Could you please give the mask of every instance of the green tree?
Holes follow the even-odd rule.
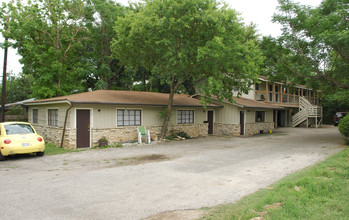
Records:
[[[349,14],[349,5],[347,0],[325,0],[317,7],[313,8],[295,3],[291,0],[279,0],[280,5],[278,14],[274,15],[273,21],[281,24],[283,33],[279,39],[273,41],[269,39],[265,39],[264,46],[269,45],[274,54],[272,57],[268,56],[269,61],[276,64],[277,74],[282,75],[288,79],[307,83],[315,87],[319,87],[324,91],[331,93],[349,89],[349,76],[348,72],[349,54],[349,32],[348,28]],[[280,50],[274,50],[277,48],[283,48]],[[273,74],[270,70],[270,67],[269,74]]]
[[[349,137],[349,114],[347,115],[341,120],[340,121],[338,127],[339,130],[341,134],[345,136],[345,137]]]
[[[12,103],[28,99],[31,97],[32,93],[30,87],[34,81],[33,77],[29,75],[20,74],[19,76],[10,76],[7,78],[6,89],[6,103]]]
[[[345,91],[347,92],[337,92],[333,94],[326,95],[323,99],[322,105],[323,107],[323,123],[326,124],[333,124],[333,122],[334,116],[336,112],[349,112],[349,98],[345,98],[349,96],[349,91]]]
[[[80,0],[45,0],[43,1],[28,1],[26,5],[19,1],[15,5],[14,0],[7,4],[3,4],[1,11],[3,23],[9,18],[9,32],[2,31],[2,34],[14,41],[13,47],[17,48],[18,53],[23,57],[20,61],[23,65],[23,74],[32,75],[35,79],[32,86],[33,96],[39,98],[46,98],[55,96],[68,94],[75,89],[81,88],[82,68],[80,60],[82,46],[81,41],[86,37],[84,1]]]
[[[190,79],[196,82],[202,79],[200,86],[208,102],[211,95],[215,95],[221,99],[225,98],[232,101],[232,91],[234,86],[241,88],[243,92],[246,92],[257,76],[262,57],[256,45],[256,35],[253,27],[245,27],[235,11],[213,0],[146,0],[144,4],[139,4],[136,10],[128,12],[125,17],[117,20],[115,28],[117,36],[112,46],[112,52],[123,64],[135,67],[143,66],[151,71],[152,75],[158,75],[162,83],[170,85],[170,91],[167,112],[163,122],[161,137],[166,137],[168,122],[172,109],[174,95],[186,80]]]
[[[117,19],[123,16],[130,9],[111,0],[87,0],[87,8],[89,12],[88,21],[85,26],[88,30],[88,37],[83,43],[85,49],[84,60],[83,58],[85,75],[84,80],[84,86],[88,88],[97,89],[114,89],[127,88],[132,86],[134,71],[120,64],[119,60],[115,57],[111,57],[111,50],[110,48],[112,39],[115,35],[115,32],[113,28]]]

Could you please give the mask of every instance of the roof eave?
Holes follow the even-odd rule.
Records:
[[[285,108],[281,107],[268,107],[254,106],[244,106],[244,108],[249,109],[273,109],[282,110]]]
[[[64,103],[70,105],[72,105],[72,102],[66,99],[61,99],[63,100],[58,100],[42,101],[28,102],[23,104],[23,105],[28,106],[43,105],[56,104],[60,104]]]
[[[164,107],[168,105],[169,104],[155,104],[137,103],[128,103],[110,102],[96,102],[78,101],[71,101],[71,103],[78,104],[99,104],[116,105],[134,105],[134,106],[138,105],[145,106],[157,106]],[[182,105],[174,104],[171,106],[176,107],[203,107],[203,105]],[[205,107],[214,108],[220,108],[223,106],[216,105],[218,106],[213,106],[209,105]]]

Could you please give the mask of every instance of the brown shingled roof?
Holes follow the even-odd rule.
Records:
[[[97,91],[87,92],[52,98],[33,101],[31,102],[27,102],[26,105],[33,105],[41,103],[43,104],[61,101],[68,101],[71,103],[101,104],[109,104],[130,105],[134,105],[167,106],[168,104],[169,94],[163,93],[150,92],[132,91],[108,90],[95,90]],[[203,106],[198,99],[192,98],[188,95],[184,94],[175,94],[173,104],[173,106],[203,107]],[[206,107],[221,107],[218,105],[210,104]]]
[[[278,110],[284,109],[283,107],[279,106],[273,104],[260,101],[257,101],[250,99],[239,97],[233,96],[234,103],[230,103],[230,101],[225,99],[222,101],[225,103],[229,103],[244,108],[255,108],[272,109],[280,109]],[[192,96],[195,97],[201,97],[201,94],[196,94]],[[218,101],[217,97],[213,96],[212,97],[213,99],[217,101],[216,104]]]
[[[267,103],[261,101],[257,101],[240,97],[235,97],[234,95],[233,99],[236,103],[237,104],[243,106],[245,108],[257,108],[274,109],[284,109],[284,108],[273,104]]]

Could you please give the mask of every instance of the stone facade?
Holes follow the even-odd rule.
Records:
[[[214,134],[217,135],[222,135],[235,136],[239,136],[240,134],[240,124],[232,124],[218,123],[214,123]]]
[[[245,134],[248,135],[260,134],[260,132],[262,129],[264,133],[269,131],[270,130],[274,131],[274,123],[272,122],[261,122],[257,123],[246,123],[245,126]]]
[[[129,141],[138,141],[137,126],[131,126],[129,127],[120,127],[104,129],[92,129],[92,146],[98,145],[98,141],[101,137],[105,136],[108,140],[109,144],[112,144],[120,142]],[[181,131],[186,132],[189,136],[194,138],[198,137],[207,136],[208,132],[208,128],[207,124],[194,124],[172,125],[168,125],[168,133],[176,133]],[[161,133],[162,126],[146,126],[146,130],[150,130],[150,133],[152,140],[157,140]]]
[[[52,143],[58,146],[62,145],[61,144],[61,141],[63,128],[61,127],[42,126],[40,125],[33,125],[37,133],[43,137],[46,143]],[[69,149],[75,148],[76,142],[76,129],[66,129],[63,143],[63,147]]]
[[[98,141],[101,137],[105,136],[108,140],[110,144],[127,141],[137,141],[137,126],[131,126],[129,127],[121,127],[101,129],[92,129],[91,136],[92,147],[98,145]],[[207,136],[208,132],[208,124],[204,123],[199,124],[191,124],[173,125],[169,125],[168,129],[168,133],[176,133],[181,131],[186,132],[189,136],[194,138],[198,137]],[[53,143],[58,146],[60,146],[61,142],[63,127],[52,127],[48,126],[34,125],[35,128],[38,134],[42,135],[46,142]],[[234,124],[214,123],[214,134],[219,135],[240,136],[240,124]],[[270,129],[274,131],[274,123],[265,122],[263,123],[245,123],[245,134],[250,135],[259,134],[261,130],[268,133]],[[76,129],[66,128],[63,147],[68,149],[72,149],[76,148]],[[157,140],[161,132],[161,126],[149,126],[145,128],[150,130],[152,140]]]
[[[98,141],[101,137],[105,136],[108,140],[109,144],[127,141],[137,141],[138,138],[137,133],[137,126],[131,126],[129,127],[121,127],[102,129],[92,129],[91,136],[91,140],[92,146],[98,145]],[[168,129],[168,133],[184,131],[191,137],[195,138],[196,137],[207,136],[208,132],[208,125],[203,123],[201,124],[193,124],[173,125],[169,125]],[[63,127],[53,127],[49,126],[33,125],[39,135],[43,136],[44,140],[48,143],[52,143],[58,146],[61,146],[61,142]],[[63,147],[69,149],[76,149],[76,129],[67,128],[65,132]],[[145,128],[150,130],[152,140],[157,140],[160,135],[161,131],[161,126],[150,126]]]

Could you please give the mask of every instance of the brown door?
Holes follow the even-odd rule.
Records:
[[[208,134],[213,134],[213,111],[209,111],[207,112],[208,124]]]
[[[77,147],[80,148],[86,147],[90,147],[90,110],[77,110]]]
[[[244,120],[244,111],[240,111],[240,135],[244,135],[244,125],[245,127],[244,123],[245,125]]]

